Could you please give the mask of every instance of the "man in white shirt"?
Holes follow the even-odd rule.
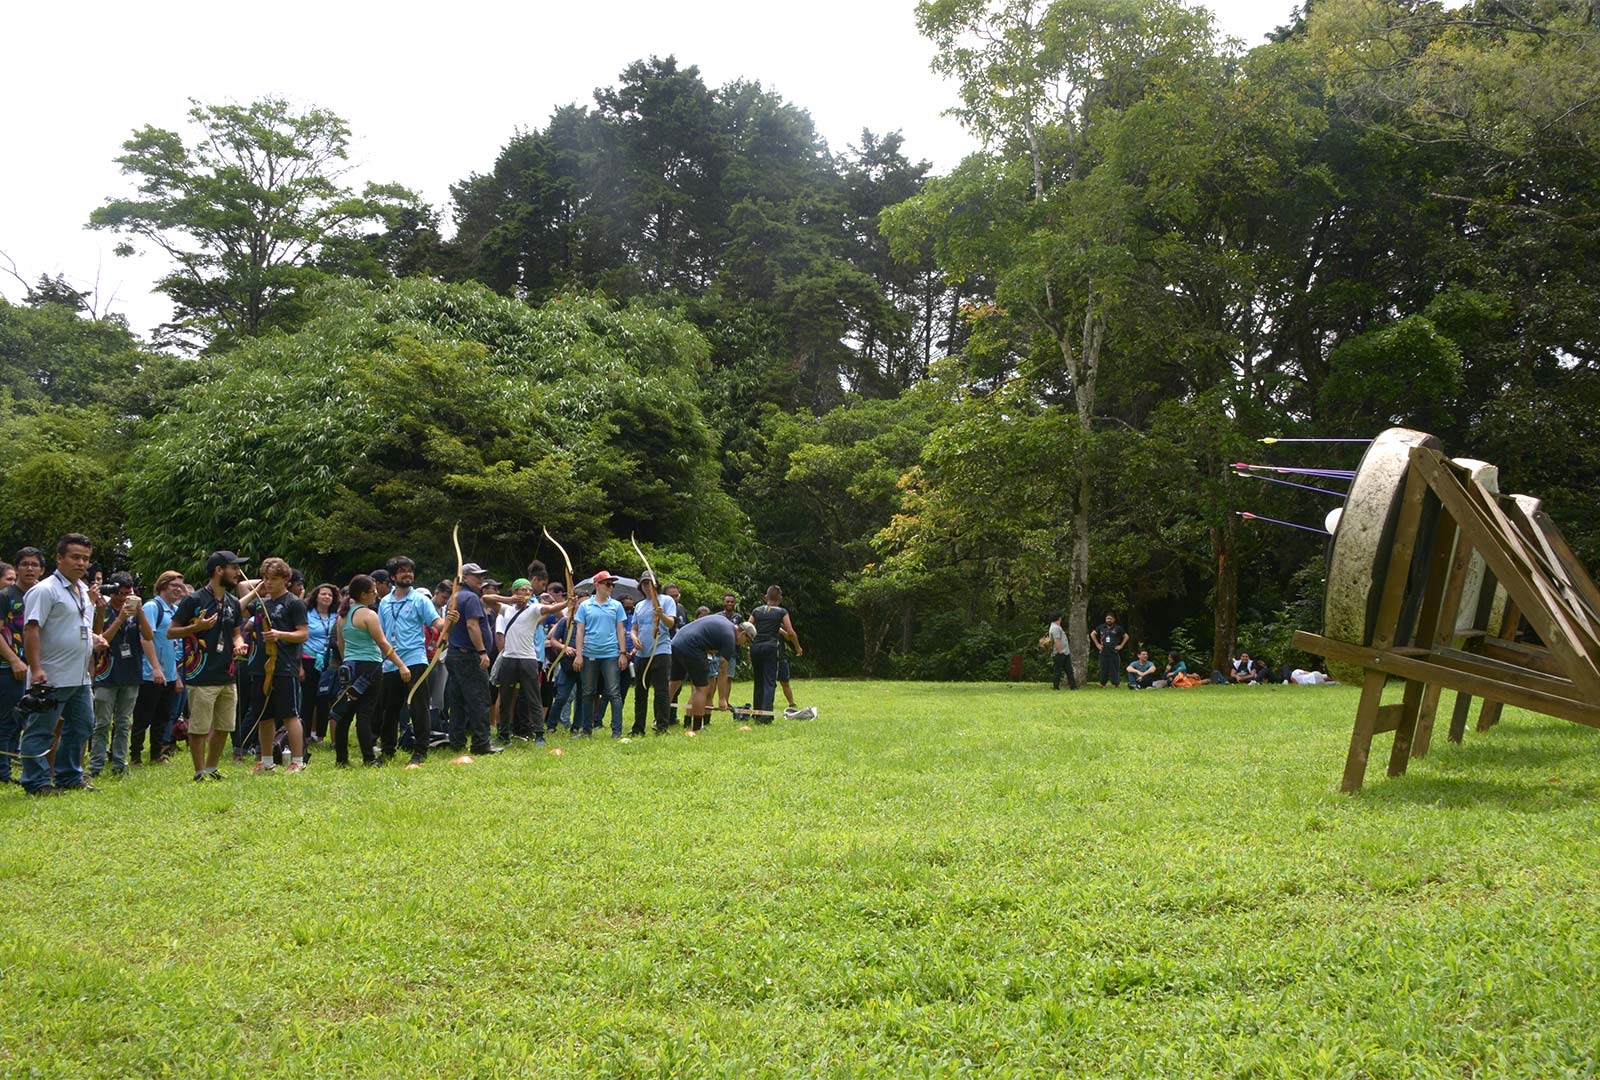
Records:
[[[542,604],[533,598],[536,584],[525,577],[513,582],[512,603],[501,607],[496,628],[499,656],[498,684],[501,691],[500,731],[524,740],[531,734],[537,747],[545,745],[542,700],[539,680],[546,632],[542,622],[545,615],[566,609],[564,604]]]
[[[44,796],[71,790],[97,790],[85,780],[82,770],[83,751],[94,727],[91,664],[94,649],[107,644],[92,630],[99,597],[82,582],[92,556],[92,543],[85,535],[70,533],[62,537],[56,547],[57,569],[26,594],[25,602],[24,652],[29,668],[29,695],[21,707],[27,718],[20,745],[22,764],[21,783],[29,795]],[[47,759],[60,720],[60,731],[53,767]]]

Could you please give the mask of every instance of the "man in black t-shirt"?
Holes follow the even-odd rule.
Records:
[[[252,689],[252,708],[260,710],[256,720],[260,738],[260,755],[253,774],[272,771],[277,724],[281,721],[286,725],[291,758],[287,771],[294,774],[304,770],[302,725],[300,718],[300,647],[309,636],[308,614],[304,602],[288,591],[291,572],[287,562],[276,557],[263,560],[259,595],[249,598],[242,610],[258,618],[249,654]]]
[[[1103,690],[1109,681],[1111,685],[1120,685],[1123,668],[1119,651],[1127,645],[1128,636],[1125,630],[1116,620],[1114,613],[1106,613],[1104,623],[1091,632],[1091,641],[1099,652],[1099,684]]]
[[[234,592],[240,580],[242,560],[231,551],[216,551],[207,560],[208,583],[180,601],[166,635],[181,642],[179,668],[188,689],[189,711],[189,746],[197,780],[221,779],[218,765],[223,746],[236,724],[237,709],[234,661],[248,653],[242,634],[242,610]]]

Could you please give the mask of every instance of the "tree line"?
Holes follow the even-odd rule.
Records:
[[[174,319],[144,342],[61,279],[39,279],[19,304],[0,302],[0,385],[11,457],[0,494],[3,548],[80,529],[144,573],[195,567],[216,544],[287,558],[320,578],[370,569],[397,550],[447,570],[450,525],[459,519],[480,563],[513,567],[540,553],[546,524],[586,566],[632,567],[631,534],[691,598],[781,584],[808,633],[813,671],[944,678],[996,677],[1060,606],[1081,664],[1090,623],[1115,608],[1140,642],[1221,656],[1239,645],[1288,661],[1292,629],[1319,623],[1322,545],[1316,536],[1241,522],[1239,509],[1314,525],[1335,498],[1239,478],[1230,465],[1269,454],[1288,464],[1353,465],[1356,451],[1260,446],[1262,436],[1367,435],[1397,422],[1436,431],[1454,451],[1500,464],[1506,488],[1539,494],[1591,565],[1600,553],[1596,275],[1600,275],[1600,33],[1592,4],[1319,0],[1251,50],[1222,38],[1208,12],[1167,0],[926,0],[915,15],[981,149],[941,176],[891,132],[834,151],[800,105],[748,80],[715,87],[672,57],[635,62],[587,102],[560,108],[451,187],[451,224],[401,184],[347,184],[348,127],[333,113],[272,100],[193,107],[185,130],[139,129],[118,159],[135,189],[93,210],[90,225],[168,254]]]

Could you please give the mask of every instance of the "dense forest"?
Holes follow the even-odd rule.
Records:
[[[1239,645],[1288,661],[1292,629],[1319,625],[1323,540],[1239,519],[1243,508],[1314,525],[1334,504],[1328,496],[1237,477],[1241,459],[1350,468],[1360,448],[1260,446],[1262,436],[1369,436],[1397,422],[1437,432],[1452,452],[1498,463],[1504,489],[1539,494],[1590,566],[1600,552],[1600,4],[1507,0],[1467,3],[1316,0],[1257,48],[1222,39],[1207,11],[1164,0],[926,0],[915,13],[981,150],[940,176],[892,131],[828,147],[804,108],[749,80],[713,87],[681,59],[650,57],[463,168],[445,217],[400,183],[348,188],[341,179],[352,132],[336,113],[275,101],[195,107],[183,125],[134,131],[119,160],[129,186],[86,214],[130,249],[166,251],[174,319],[145,341],[60,278],[38,278],[18,304],[0,301],[0,433],[11,450],[0,493],[0,552],[84,530],[110,565],[196,571],[213,547],[285,557],[315,580],[341,580],[403,550],[436,576],[453,569],[450,527],[459,520],[471,558],[505,574],[554,551],[540,537],[547,526],[583,567],[638,573],[631,534],[694,604],[781,583],[808,647],[802,670],[922,678],[995,678],[1039,636],[1050,608],[1066,610],[1080,665],[1089,623],[1114,607],[1140,642],[1218,656]]]

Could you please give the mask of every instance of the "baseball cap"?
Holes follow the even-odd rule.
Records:
[[[212,553],[208,558],[206,565],[206,573],[208,577],[219,567],[227,565],[244,565],[246,561],[233,552],[225,550],[220,550]]]
[[[486,572],[484,568],[474,562],[465,564],[461,567],[461,571],[462,576],[472,575],[477,576],[483,576]]]
[[[593,577],[594,584],[609,583],[614,581],[615,577],[605,570],[599,570]]]
[[[531,581],[526,578],[517,578],[512,584],[513,591],[524,587],[531,588]]]

